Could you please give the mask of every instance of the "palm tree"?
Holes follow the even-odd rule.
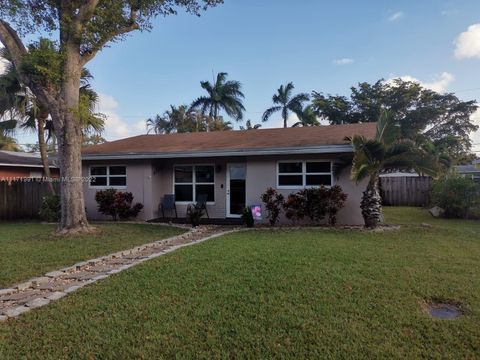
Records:
[[[254,130],[258,129],[263,125],[259,124],[252,124],[252,121],[248,119],[245,126],[240,126],[240,130]]]
[[[357,184],[363,180],[368,179],[367,187],[363,194],[361,202],[362,215],[367,228],[374,228],[378,225],[382,217],[381,204],[381,199],[378,186],[379,180],[379,176],[382,171],[397,170],[414,170],[419,174],[437,175],[438,169],[438,164],[436,159],[430,152],[426,151],[420,147],[411,140],[399,139],[399,129],[392,119],[391,113],[385,111],[381,115],[377,125],[376,135],[374,139],[368,139],[360,135],[356,135],[348,139],[352,144],[354,151],[351,173],[351,177]]]
[[[288,127],[288,121],[289,113],[293,112],[297,114],[301,112],[302,108],[304,102],[309,101],[310,98],[308,94],[302,93],[293,96],[294,84],[291,82],[285,85],[281,85],[276,94],[272,98],[274,106],[270,108],[265,111],[262,117],[262,121],[266,122],[274,113],[281,112],[284,123],[284,128]]]
[[[204,122],[204,116],[198,113],[193,109],[185,105],[175,106],[170,104],[170,110],[165,111],[163,115],[157,115],[153,118],[151,118],[146,121],[147,133],[153,132],[156,134],[163,134],[192,132],[207,131]]]
[[[291,127],[296,127],[303,126],[301,127],[310,126],[316,126],[320,125],[317,115],[312,105],[308,105],[303,109],[299,112],[298,111],[297,115],[299,119],[300,120]]]
[[[222,110],[230,117],[240,122],[243,118],[243,113],[245,110],[243,103],[244,95],[241,90],[242,86],[240,82],[231,80],[227,81],[227,73],[223,72],[218,74],[214,83],[213,84],[207,81],[202,81],[201,86],[209,95],[200,97],[193,102],[191,106],[194,109],[199,109],[202,115],[207,115],[213,119],[217,119],[219,116]]]
[[[49,118],[49,111],[42,103],[37,100],[28,87],[21,83],[16,69],[10,61],[8,61],[6,71],[0,77],[0,130],[5,130],[13,133],[18,126],[27,131],[36,131],[38,136],[39,151],[41,156],[44,174],[47,178],[51,178],[47,149],[47,140],[55,136],[54,131],[53,123]],[[98,102],[98,95],[91,87],[89,82],[93,77],[87,69],[83,69],[82,74],[82,81],[80,89],[80,109],[79,107],[80,119],[83,124],[84,134],[99,133],[103,132],[105,118],[103,114],[95,113],[95,109]],[[0,57],[9,60],[9,55],[5,48],[0,50]],[[54,193],[53,184],[49,182],[50,191]]]
[[[163,115],[157,115],[153,118],[146,120],[147,134],[151,132],[157,134],[186,133],[212,131],[223,131],[232,129],[232,123],[224,121],[223,117],[219,116],[215,118],[203,115],[192,108],[185,105],[178,106],[170,105],[170,110],[165,111]]]
[[[232,123],[228,121],[225,121],[222,116],[218,116],[220,117],[210,119],[206,118],[206,124],[208,127],[208,131],[228,131],[233,129]]]

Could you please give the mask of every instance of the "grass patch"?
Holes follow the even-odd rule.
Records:
[[[36,276],[40,276],[46,272],[96,257],[182,233],[182,229],[142,224],[97,224],[100,233],[77,236],[65,236],[61,237],[53,235],[54,226],[37,223],[0,223],[0,289]]]
[[[237,233],[190,247],[148,262],[95,284],[52,304],[0,325],[0,359],[30,358],[45,359],[222,358],[476,358],[480,352],[480,271],[478,264],[480,256],[480,222],[432,219],[420,209],[386,209],[388,222],[403,224],[401,231],[378,233],[335,230],[265,231]],[[453,321],[432,319],[421,307],[425,299],[452,299],[466,306],[464,315]],[[422,227],[421,222],[429,222],[433,228]]]

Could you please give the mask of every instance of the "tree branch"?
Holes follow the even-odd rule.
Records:
[[[87,51],[83,54],[81,58],[83,65],[84,65],[94,58],[99,51],[110,41],[116,37],[120,36],[139,29],[140,27],[138,23],[136,22],[137,18],[137,10],[131,7],[130,14],[129,25],[121,27],[107,37],[98,42],[98,44],[91,49]]]
[[[23,56],[27,54],[27,50],[16,31],[4,20],[0,19],[0,40],[6,48],[11,58],[11,60],[15,68],[22,83],[28,86],[41,103],[46,104],[51,104],[54,99],[54,95],[50,93],[45,89],[32,82],[30,77],[25,74],[21,71],[22,61]]]
[[[5,21],[0,19],[0,40],[4,45],[8,51],[14,65],[18,69],[20,65],[22,57],[27,53],[27,51],[23,43],[18,35],[12,27]]]
[[[79,11],[78,18],[83,24],[87,23],[91,18],[92,17],[99,2],[99,0],[87,0],[83,6],[81,6]]]

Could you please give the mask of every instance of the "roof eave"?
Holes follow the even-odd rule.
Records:
[[[279,148],[265,149],[249,149],[222,151],[215,150],[209,151],[183,152],[146,153],[132,153],[110,154],[88,154],[82,155],[82,160],[113,160],[117,159],[122,160],[147,159],[160,159],[183,158],[221,157],[234,156],[255,156],[278,155],[293,155],[316,154],[343,153],[349,153],[354,151],[350,144],[344,144],[342,145],[330,145],[311,147]]]
[[[39,168],[43,168],[43,165],[39,164],[25,164],[7,163],[0,163],[0,166],[9,167],[24,167]],[[57,168],[56,166],[50,165],[49,167],[53,169]]]

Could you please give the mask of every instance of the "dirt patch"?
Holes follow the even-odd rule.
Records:
[[[431,299],[423,301],[422,306],[423,310],[433,318],[443,320],[453,320],[458,318],[464,314],[464,310],[462,310],[462,306],[459,302],[451,300],[435,299]]]

